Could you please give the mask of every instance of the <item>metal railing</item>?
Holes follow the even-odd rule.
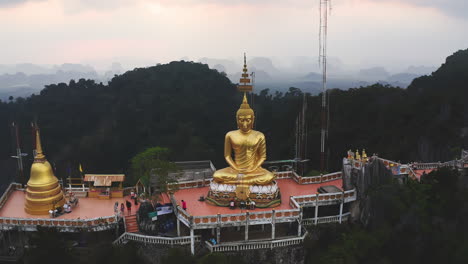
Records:
[[[317,224],[332,223],[339,223],[340,221],[340,215],[335,215],[337,216],[332,216],[318,217],[317,220]],[[302,222],[303,225],[315,225],[316,219],[314,218],[306,218],[308,219],[303,219]],[[341,215],[341,222],[346,222],[348,219],[350,215],[350,212],[348,212]]]
[[[110,227],[117,224],[118,222],[117,216],[114,215],[110,216],[87,219],[64,219],[50,218],[52,219],[44,218],[28,218],[6,217],[0,217],[0,229],[10,229],[18,226],[31,229],[35,229],[39,226],[48,227],[56,227],[60,229],[77,229],[103,227]]]
[[[15,190],[22,187],[21,184],[12,182],[7,188],[3,194],[0,198],[0,209],[1,209],[8,199],[11,193]]]
[[[339,203],[343,201],[345,203],[355,201],[357,197],[355,188],[347,191],[332,193],[326,193],[306,195],[296,196],[292,196],[291,199],[294,203],[292,204],[299,206],[311,206],[324,205],[334,203]]]
[[[305,184],[316,184],[321,183],[342,179],[342,172],[336,172],[323,175],[306,177],[308,176],[301,176],[297,175],[294,171],[291,171],[292,175],[291,178],[297,182],[297,183],[302,185]]]
[[[118,245],[124,243],[124,241],[129,240],[147,244],[151,244],[168,245],[172,246],[177,245],[186,245],[191,243],[191,236],[175,237],[169,237],[151,236],[139,234],[125,232],[118,238],[112,244]],[[194,242],[199,242],[201,237],[197,234],[194,238]]]
[[[209,178],[205,179],[196,180],[184,181],[180,181],[175,183],[171,183],[167,184],[168,186],[168,188],[183,189],[195,188],[200,187],[205,187],[210,185],[211,181],[212,178]]]
[[[291,222],[299,218],[300,213],[300,209],[289,209],[285,210],[278,210],[250,212],[243,213],[237,214],[225,214],[202,216],[192,216],[193,222],[195,228],[201,228],[209,226],[218,225],[243,225],[247,222],[251,224],[270,223],[274,222],[278,223],[283,222]]]
[[[89,187],[85,187],[83,186],[81,187],[64,187],[65,192],[66,191],[77,192],[87,192],[89,191]]]
[[[298,237],[280,239],[270,240],[256,240],[250,241],[234,242],[222,243],[214,245],[207,241],[205,241],[205,244],[210,251],[211,252],[217,252],[240,251],[248,250],[267,249],[271,249],[301,244],[304,240],[307,235],[306,231],[302,236]]]

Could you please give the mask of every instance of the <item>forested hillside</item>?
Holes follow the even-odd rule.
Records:
[[[217,167],[225,166],[223,158],[223,143],[225,132],[236,129],[235,114],[241,101],[241,95],[225,75],[209,69],[207,65],[182,61],[146,68],[138,68],[115,77],[108,85],[98,84],[87,79],[47,85],[40,94],[0,103],[0,160],[9,159],[13,152],[10,124],[14,121],[19,123],[23,150],[30,153],[32,148],[30,122],[37,119],[41,129],[44,148],[49,160],[55,163],[58,176],[65,176],[67,167],[77,168],[79,162],[87,172],[105,172],[112,173],[125,172],[129,166],[129,159],[137,153],[150,146],[160,146],[172,149],[171,159],[175,161],[212,159]],[[434,161],[451,159],[458,155],[460,148],[467,147],[468,119],[468,107],[466,103],[468,82],[468,50],[462,50],[447,58],[446,63],[430,76],[424,76],[414,80],[407,90],[378,84],[367,87],[330,91],[329,171],[340,169],[341,158],[348,149],[365,148],[369,154],[376,153],[386,158],[404,161],[420,160]],[[295,120],[301,107],[303,94],[299,89],[291,88],[287,93],[271,93],[267,90],[257,91],[252,104],[257,116],[256,129],[265,133],[267,141],[268,160],[294,158]],[[319,159],[320,107],[320,97],[307,95],[307,111],[308,125],[307,156],[311,161],[309,169],[317,168]]]

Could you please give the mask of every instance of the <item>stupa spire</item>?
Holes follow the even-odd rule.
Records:
[[[35,162],[44,162],[45,160],[45,156],[43,152],[41,143],[40,134],[40,130],[36,123],[35,131],[36,129],[36,155],[34,161]]]
[[[238,86],[238,90],[245,93],[246,92],[252,92],[253,88],[251,81],[249,77],[246,60],[246,55],[244,52],[244,63],[242,72],[240,80],[240,84]]]

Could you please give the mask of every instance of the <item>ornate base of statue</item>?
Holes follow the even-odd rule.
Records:
[[[263,185],[226,184],[218,183],[214,181],[211,182],[209,191],[207,196],[206,201],[214,205],[221,206],[229,206],[231,201],[235,201],[236,203],[243,202],[247,203],[255,202],[255,207],[261,208],[265,208],[279,206],[281,203],[281,198],[279,188],[275,180],[269,184]]]

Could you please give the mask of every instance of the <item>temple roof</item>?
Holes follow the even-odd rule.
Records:
[[[111,186],[113,181],[114,182],[123,182],[125,178],[125,174],[85,174],[84,181],[90,182],[94,182],[94,186]]]

